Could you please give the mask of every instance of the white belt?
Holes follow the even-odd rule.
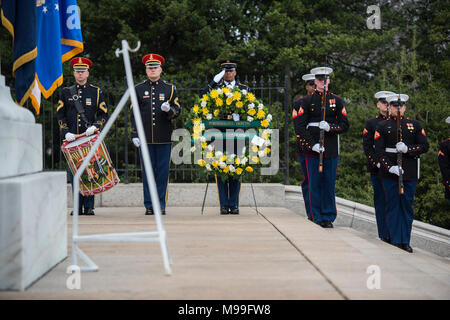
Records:
[[[397,149],[395,148],[385,148],[385,152],[392,153],[397,153]]]
[[[312,122],[308,123],[308,124],[306,128],[311,127],[309,126],[314,127],[319,127],[319,122]]]

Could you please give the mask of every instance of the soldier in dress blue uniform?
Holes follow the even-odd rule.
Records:
[[[438,163],[442,174],[443,182],[445,189],[445,197],[450,205],[450,137],[445,140],[440,142],[439,146],[438,157]],[[446,123],[450,124],[450,116],[446,118]]]
[[[239,214],[239,198],[241,186],[241,182],[239,178],[230,178],[224,181],[216,176],[216,182],[218,190],[220,206],[220,214]],[[205,88],[201,94],[202,95],[214,89],[227,87],[231,89],[237,87],[242,90],[251,91],[248,86],[239,82],[236,78],[237,73],[236,69],[239,61],[234,59],[220,60],[219,63],[222,71],[215,76],[210,84]],[[225,146],[223,147],[223,151],[229,154],[238,154],[240,150],[237,150],[237,143],[235,143],[233,150],[226,150]],[[232,120],[239,121],[239,114],[228,115],[227,120]],[[225,132],[227,128],[220,128],[221,132]],[[216,151],[217,149],[217,145],[220,145],[220,141],[218,144],[216,142]]]
[[[392,244],[408,252],[413,252],[410,243],[410,238],[414,214],[413,205],[414,196],[418,179],[418,160],[420,155],[428,151],[429,145],[426,136],[426,134],[419,121],[405,118],[404,113],[406,109],[406,103],[408,96],[404,94],[391,95],[386,98],[390,105],[389,110],[390,116],[389,120],[379,122],[374,135],[375,151],[380,167],[379,173],[385,194],[386,204],[385,208],[387,225],[389,232],[391,243]],[[399,181],[400,172],[402,173],[404,194],[400,194]],[[400,131],[397,130],[397,117],[400,117]],[[397,157],[400,152],[401,156],[401,163],[397,163]],[[400,114],[397,110],[400,105]]]
[[[302,169],[304,178],[301,185],[303,198],[308,219],[312,221],[312,217],[311,210],[308,199],[309,199],[308,187],[309,183],[308,178],[306,167],[306,161],[305,157],[303,153],[304,145],[304,139],[300,137],[299,133],[296,131],[297,141],[296,150],[300,160],[300,164]],[[312,74],[306,74],[301,77],[306,82],[305,85],[306,95],[299,98],[293,103],[292,117],[294,121],[298,114],[299,109],[302,104],[302,101],[305,97],[310,96],[314,93],[315,87],[315,76]]]
[[[384,241],[389,243],[390,241],[389,233],[386,222],[385,203],[386,202],[383,189],[380,178],[378,175],[380,164],[377,159],[375,154],[374,139],[374,135],[377,125],[380,121],[384,121],[389,118],[387,97],[396,93],[389,91],[378,91],[374,97],[378,99],[377,106],[379,113],[376,117],[367,120],[363,132],[363,146],[364,152],[367,158],[367,172],[369,172],[374,192],[374,203],[377,226],[379,238]]]
[[[97,129],[100,130],[106,122],[108,117],[107,105],[103,98],[102,90],[98,87],[88,83],[89,69],[93,64],[91,60],[83,57],[76,57],[70,61],[74,71],[74,77],[77,83],[70,87],[65,87],[61,90],[56,113],[60,132],[61,139],[72,141],[76,140],[76,135],[84,133],[88,136],[92,135]],[[82,196],[80,193],[79,200],[79,215],[94,215],[94,196]],[[79,100],[84,111],[85,118],[80,114],[74,104],[74,100]],[[73,174],[69,171],[70,180],[73,187]]]
[[[327,67],[319,67],[311,70],[310,73],[315,75],[315,80],[316,90],[311,96],[307,96],[301,100],[294,123],[295,130],[302,142],[304,147],[305,167],[308,180],[308,199],[304,206],[310,206],[312,221],[325,228],[332,228],[337,214],[335,199],[335,186],[338,158],[338,135],[346,132],[349,128],[346,109],[341,98],[327,90],[325,98],[325,120],[323,120],[323,115],[321,110],[322,98],[324,94],[325,78],[327,82],[327,88],[330,81],[328,76],[333,70]],[[319,155],[321,150],[320,139],[320,130],[324,130],[323,163],[323,171],[319,173]]]
[[[171,137],[174,126],[171,121],[180,115],[180,106],[175,86],[160,79],[161,72],[165,61],[163,57],[157,54],[149,54],[143,57],[142,61],[146,68],[147,80],[135,86],[136,93],[141,115],[149,152],[156,183],[162,214],[165,214],[171,150]],[[144,205],[146,209],[145,215],[153,215],[153,208],[142,156],[141,152],[142,173],[144,196]],[[131,120],[132,126],[132,141],[136,147],[141,147],[141,142],[138,137],[135,120],[132,112]]]

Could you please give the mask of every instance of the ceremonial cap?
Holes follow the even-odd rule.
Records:
[[[302,78],[304,81],[308,81],[313,80],[315,79],[315,75],[313,74],[306,74],[302,76]]]
[[[392,105],[398,105],[398,104],[399,99],[402,105],[406,103],[406,102],[409,98],[409,96],[405,94],[394,94],[386,97],[386,100]]]
[[[390,91],[380,91],[376,93],[375,93],[374,97],[378,99],[380,101],[387,101],[386,98],[391,95],[395,95],[395,93]]]
[[[226,70],[231,70],[229,71],[236,70],[237,66],[237,63],[239,63],[239,60],[231,59],[227,59],[219,61],[220,66]]]
[[[328,67],[317,67],[310,70],[310,73],[314,75],[316,79],[323,79],[327,76],[333,72],[333,69]]]
[[[93,64],[92,61],[86,58],[82,57],[76,57],[71,60],[70,63],[75,71],[84,71],[89,70],[89,69],[92,65]]]
[[[154,67],[163,66],[165,62],[165,59],[160,55],[152,53],[145,55],[142,59],[143,64],[147,67],[145,68],[150,68]]]

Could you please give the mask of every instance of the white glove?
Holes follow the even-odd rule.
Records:
[[[161,106],[161,110],[165,112],[168,112],[170,109],[170,104],[168,102],[164,102]]]
[[[312,150],[318,153],[320,153],[321,148],[320,145],[321,144],[316,143],[312,148]],[[325,150],[324,146],[323,148],[322,146],[322,152],[326,151]]]
[[[65,138],[66,140],[70,142],[75,140],[76,138],[77,137],[73,134],[69,132],[70,133],[66,133]]]
[[[392,166],[389,170],[390,173],[395,174],[399,176],[400,174],[399,167],[397,166]],[[402,174],[405,172],[403,171],[405,170],[401,169],[402,170]]]
[[[381,164],[379,163],[378,162],[376,166],[379,168],[381,167]]]
[[[90,126],[86,131],[86,136],[91,136],[89,135],[95,134],[93,133],[97,130],[96,126]]]
[[[406,144],[402,142],[398,142],[396,145],[396,148],[398,152],[406,153],[408,152],[408,148]]]
[[[140,147],[140,142],[139,138],[132,138],[132,140],[133,144],[137,147]]]
[[[224,68],[221,72],[214,76],[214,79],[213,79],[215,83],[218,83],[223,77],[225,73],[225,69]]]
[[[233,116],[233,120],[235,121],[239,121],[240,119],[240,118],[239,114],[237,114],[233,113],[232,116]]]
[[[327,132],[331,131],[330,130],[330,124],[329,126],[328,122],[324,121],[320,121],[319,126],[319,128],[325,130]]]

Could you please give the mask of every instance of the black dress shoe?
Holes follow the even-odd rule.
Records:
[[[229,208],[227,207],[221,207],[220,212],[221,215],[224,215],[229,214]]]
[[[413,253],[413,251],[412,247],[408,244],[402,244],[402,249],[410,253]]]
[[[382,241],[387,243],[390,244],[391,242],[389,238],[380,238]]]
[[[165,209],[162,209],[162,215],[166,215],[166,213]]]
[[[230,214],[239,214],[239,208],[237,207],[234,207],[230,208]]]
[[[94,210],[91,208],[90,208],[86,210],[85,211],[84,215],[95,215]]]
[[[319,225],[324,228],[333,228],[333,224],[329,221],[321,221],[320,223],[319,221]]]
[[[153,215],[154,213],[152,208],[147,208],[145,214],[146,215]]]
[[[79,211],[78,215],[83,215],[83,212],[81,211]],[[70,215],[73,216],[73,211],[71,211]]]

